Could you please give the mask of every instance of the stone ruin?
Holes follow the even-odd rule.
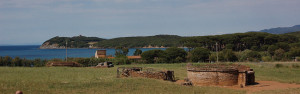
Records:
[[[139,77],[150,78],[159,79],[171,81],[175,81],[174,72],[175,71],[155,71],[154,69],[150,68],[145,69],[146,71],[145,70],[144,72],[142,67],[118,67],[117,72],[117,78],[126,77]]]
[[[96,68],[107,68],[114,67],[113,63],[111,62],[103,62],[101,63],[97,63],[99,64],[94,67]]]
[[[187,82],[185,83],[190,83],[193,85],[198,85],[202,86],[205,85],[224,86],[232,86],[237,85],[241,87],[245,87],[247,85],[255,84],[255,77],[253,69],[250,69],[250,67],[242,65],[234,64],[209,64],[205,65],[193,66],[192,64],[188,64],[187,68],[187,72],[188,80],[186,80],[191,82]]]

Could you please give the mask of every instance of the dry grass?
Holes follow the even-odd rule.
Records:
[[[217,87],[200,87],[196,86],[194,87],[182,86],[172,82],[160,80],[143,78],[116,78],[116,69],[121,66],[117,66],[113,68],[81,68],[59,67],[37,67],[33,68],[19,67],[0,67],[0,94],[11,94],[18,90],[22,90],[26,94],[48,94],[46,93],[55,94],[75,93],[82,94],[87,94],[93,93],[101,94],[106,93],[139,94],[201,94],[205,93],[210,94],[242,94],[246,93],[245,91],[235,90]],[[248,65],[252,67],[256,72],[256,76],[257,80],[270,80],[283,82],[290,83],[300,83],[300,68],[293,68],[287,67],[275,68],[275,63],[243,63],[244,65]],[[121,65],[124,66],[149,67],[159,70],[174,70],[175,72],[176,79],[184,79],[186,76],[185,62],[181,64],[150,64],[128,65]],[[299,92],[299,89],[291,89],[283,91],[269,91],[257,92],[260,93],[268,93],[295,92]],[[289,66],[290,63],[281,63],[285,66]]]

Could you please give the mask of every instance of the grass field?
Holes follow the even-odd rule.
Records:
[[[196,86],[192,87],[188,86],[182,86],[172,82],[160,80],[143,78],[116,78],[116,69],[121,66],[116,66],[113,68],[92,68],[82,67],[78,68],[64,67],[35,67],[31,68],[27,67],[0,67],[0,94],[12,94],[18,90],[22,90],[26,94],[65,94],[69,93],[88,94],[116,93],[127,94],[171,94],[239,94],[243,94],[247,91],[229,89],[225,88],[217,87],[204,87]],[[279,63],[280,67],[277,62],[273,63],[241,63],[249,66],[255,70],[256,74],[256,80],[266,80],[277,81],[287,83],[295,83],[300,84],[300,68],[296,66],[296,64],[300,65],[300,63]],[[187,76],[185,67],[186,63],[182,63],[180,64],[149,64],[127,65],[121,65],[123,66],[150,67],[159,70],[174,70],[176,79],[183,79]],[[292,89],[271,91],[267,91],[255,92],[258,93],[268,94],[277,93],[291,93],[300,92],[300,88],[295,88],[297,89]]]

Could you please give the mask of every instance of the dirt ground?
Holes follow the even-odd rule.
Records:
[[[247,94],[255,93],[256,92],[266,90],[278,90],[283,89],[281,90],[292,88],[300,88],[300,85],[298,84],[281,83],[280,82],[272,81],[271,81],[256,81],[257,84],[253,85],[249,85],[245,87],[241,88],[240,86],[220,86],[220,87],[233,89],[238,90],[246,90],[247,92]],[[180,84],[184,82],[183,80],[180,80],[176,81],[176,83]]]
[[[272,81],[271,81],[255,81],[258,83],[255,85],[249,85],[243,88],[241,88],[237,86],[226,87],[224,88],[228,88],[240,90],[246,90],[247,92],[247,94],[249,94],[260,91],[267,90],[276,90],[294,88],[300,88],[300,85],[298,84],[281,83],[280,82]]]

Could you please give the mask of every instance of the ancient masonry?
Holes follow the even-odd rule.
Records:
[[[155,71],[154,69],[150,68],[144,69],[147,71],[143,71],[143,68],[141,67],[119,67],[117,70],[117,78],[124,77],[142,77],[149,78],[160,79],[165,80],[174,81],[175,77],[174,79],[174,71]]]
[[[205,85],[209,85],[226,86],[230,86],[239,85],[240,87],[244,87],[247,85],[255,84],[255,78],[253,69],[249,69],[251,68],[246,66],[234,64],[211,64],[195,66],[188,64],[187,69],[187,75],[190,82],[194,85],[201,85],[199,86]]]

